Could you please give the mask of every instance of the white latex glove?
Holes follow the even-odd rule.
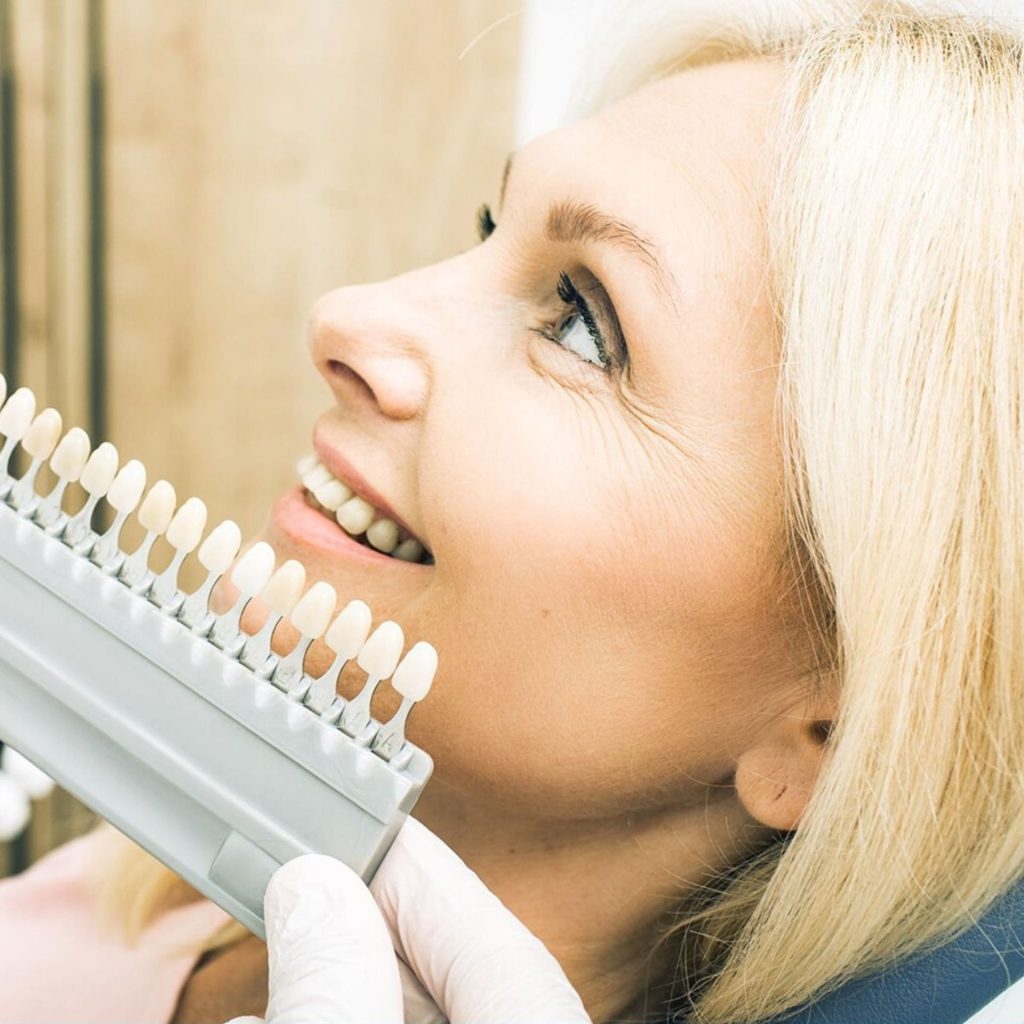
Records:
[[[309,855],[294,859],[276,870],[264,897],[270,972],[267,1024],[401,1024],[437,1009],[415,996],[415,978],[406,977],[407,994],[403,1008],[403,983],[395,950],[408,963],[433,1002],[453,1024],[591,1024],[581,1000],[548,950],[446,845],[412,817],[402,829],[368,889],[355,872],[329,856]],[[228,1024],[262,1024],[258,1018],[244,1016]]]

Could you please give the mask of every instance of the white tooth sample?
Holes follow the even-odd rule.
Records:
[[[163,534],[167,529],[174,514],[176,503],[176,494],[172,485],[167,480],[158,480],[151,488],[140,506],[137,516],[139,523],[147,532],[158,536]]]
[[[154,581],[149,592],[149,598],[170,614],[176,614],[186,599],[178,590],[178,577],[183,560],[200,543],[207,519],[207,508],[200,498],[191,497],[175,513],[165,532],[166,541],[175,549],[175,554],[165,570]]]
[[[21,445],[31,458],[31,464],[23,476],[13,486],[10,493],[10,505],[28,515],[37,504],[34,483],[42,464],[52,453],[59,439],[62,428],[62,419],[58,411],[49,407],[35,417],[22,439]]]
[[[199,543],[206,525],[207,517],[207,509],[204,502],[196,497],[191,497],[177,510],[165,532],[166,540],[179,552],[191,552]]]
[[[276,666],[270,680],[281,689],[294,690],[290,695],[295,699],[301,699],[310,681],[302,675],[306,652],[313,641],[324,633],[335,610],[337,597],[334,587],[324,581],[318,581],[301,597],[289,615],[289,620],[300,634],[300,640],[289,654]]]
[[[91,443],[87,433],[79,427],[72,427],[59,442],[50,460],[50,467],[57,477],[70,483],[78,480],[87,462],[91,449]]]
[[[22,387],[14,392],[0,410],[0,432],[9,440],[19,441],[28,429],[35,415],[36,401],[34,393],[28,388]]]
[[[289,619],[294,627],[305,637],[318,638],[324,633],[336,608],[337,596],[334,587],[324,581],[318,581],[303,595],[289,614]]]
[[[61,415],[56,409],[47,408],[34,419],[25,434],[21,445],[33,459],[45,460],[49,458],[58,443],[63,425]]]
[[[313,491],[317,488],[329,482],[333,477],[329,470],[318,462],[315,466],[307,472],[303,474],[301,478],[304,485],[308,490]]]
[[[107,501],[118,513],[131,513],[139,503],[146,485],[146,471],[144,465],[138,460],[133,459],[126,463],[117,473],[106,494]]]
[[[404,637],[401,627],[393,621],[385,621],[371,634],[357,656],[357,663],[371,678],[384,679],[391,675],[399,660],[404,642]]]
[[[0,409],[0,432],[6,439],[0,452],[0,498],[5,498],[13,485],[8,470],[11,457],[18,442],[29,428],[35,413],[36,401],[33,392],[26,388],[19,388]]]
[[[429,692],[437,669],[438,659],[436,649],[430,644],[424,641],[418,641],[408,652],[396,668],[391,679],[391,684],[398,693],[411,701],[416,702],[425,698]]]
[[[324,716],[333,705],[331,723],[336,722],[344,702],[337,700],[337,680],[347,661],[356,656],[366,640],[372,623],[372,614],[368,605],[359,599],[349,602],[328,628],[323,638],[325,642],[335,653],[335,658],[327,670],[311,683],[307,692],[295,695],[316,713]]]
[[[372,613],[368,605],[360,600],[353,600],[348,603],[344,609],[337,617],[326,632],[324,640],[338,656],[346,660],[355,657],[366,641],[372,621]]]
[[[364,499],[358,496],[352,498],[339,507],[336,512],[336,520],[340,526],[353,536],[357,536],[365,532],[376,516],[376,509]]]
[[[243,639],[247,636],[241,629],[241,618],[248,603],[265,588],[274,570],[276,558],[273,548],[267,542],[259,541],[252,545],[235,564],[231,571],[230,579],[240,593],[231,609],[218,616],[208,636],[210,642],[234,656],[244,649]]]
[[[58,478],[52,490],[39,504],[34,514],[35,521],[44,528],[48,528],[57,521],[62,514],[61,506],[64,494],[69,484],[78,480],[90,455],[90,440],[85,431],[77,427],[72,427],[60,441],[50,459],[49,465]]]
[[[103,442],[89,457],[79,479],[80,484],[89,496],[84,505],[68,522],[61,536],[62,541],[80,553],[87,554],[93,543],[91,536],[91,521],[95,507],[111,485],[118,469],[118,452],[111,442]]]
[[[394,551],[398,543],[398,527],[395,522],[387,518],[381,518],[374,521],[366,531],[367,540],[374,548],[385,553],[390,553]]]
[[[99,497],[104,495],[112,483],[118,469],[118,453],[114,445],[109,442],[103,442],[90,456],[80,476],[80,482],[82,486],[90,496]]]
[[[225,520],[212,530],[199,548],[197,555],[199,562],[212,574],[221,575],[232,563],[241,545],[241,532],[239,526],[233,520]]]
[[[306,580],[306,572],[303,564],[294,559],[288,559],[276,570],[267,582],[260,595],[270,612],[262,628],[246,642],[238,657],[242,663],[255,670],[265,671],[273,655],[271,644],[274,631],[281,620],[292,611],[302,595]]]
[[[241,530],[233,520],[225,520],[215,527],[199,547],[196,557],[208,572],[204,581],[183,603],[178,613],[179,619],[190,628],[201,628],[209,629],[212,625],[209,615],[209,603],[213,588],[234,559],[241,545]]]
[[[306,572],[303,564],[294,559],[289,559],[276,570],[267,583],[261,594],[262,599],[276,616],[285,616],[290,614],[302,595],[306,580]]]
[[[324,508],[333,513],[353,496],[353,492],[344,484],[337,480],[332,479],[316,488],[312,493]]]
[[[268,543],[261,541],[254,544],[239,560],[232,571],[231,580],[243,595],[257,595],[263,590],[273,572],[276,558],[273,549]]]
[[[393,553],[393,557],[410,562],[418,562],[422,557],[424,552],[424,548],[418,541],[413,538],[407,538],[396,547]]]
[[[380,624],[369,637],[357,655],[356,662],[367,674],[368,678],[359,694],[345,705],[338,723],[339,727],[350,736],[358,737],[371,720],[370,709],[373,696],[378,684],[393,673],[401,655],[405,637],[399,625],[389,620]]]
[[[146,470],[142,463],[137,460],[130,460],[118,472],[106,493],[107,502],[118,513],[110,527],[97,542],[90,555],[91,559],[107,571],[116,572],[122,568],[124,558],[119,548],[119,537],[127,516],[136,508],[144,490],[146,481]]]
[[[404,699],[393,717],[381,727],[371,743],[371,749],[389,760],[399,752],[405,743],[405,724],[412,707],[429,693],[437,668],[437,652],[428,642],[420,641],[413,646],[394,671],[390,684]]]
[[[149,572],[148,559],[155,540],[166,531],[174,515],[176,503],[176,494],[172,485],[165,480],[158,480],[149,490],[136,514],[137,520],[146,531],[146,536],[134,553],[128,557],[118,573],[119,577],[131,588],[143,583]]]
[[[309,453],[298,460],[296,464],[296,470],[297,474],[300,479],[313,470],[319,462],[318,457],[313,453]]]

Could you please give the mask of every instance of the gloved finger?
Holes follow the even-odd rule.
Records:
[[[230,1021],[226,1022],[226,1024],[265,1024],[265,1019],[248,1015],[247,1016],[234,1018]]]
[[[369,1021],[391,1024],[403,1023],[402,997],[397,962],[384,919],[362,879],[344,864],[326,855],[308,854],[289,861],[273,874],[264,899],[269,966],[267,1024],[365,1024]]]
[[[445,843],[414,818],[407,819],[369,887],[390,927],[396,950],[411,967],[452,1024],[536,1024],[540,1020],[563,1024],[591,1024],[584,1006],[559,965],[540,940],[521,923]]]
[[[398,963],[403,999],[405,1024],[447,1024],[447,1019],[435,1001],[426,990],[411,968],[399,958]]]

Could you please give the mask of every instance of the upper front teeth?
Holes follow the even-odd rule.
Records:
[[[365,533],[367,542],[376,549],[405,561],[418,562],[424,557],[424,547],[414,538],[408,538],[399,543],[399,526],[392,520],[384,516],[372,505],[334,477],[330,471],[312,454],[301,459],[297,465],[298,474],[304,486],[328,512],[333,512],[337,522],[350,536],[357,537]]]
[[[376,508],[360,497],[356,496],[351,498],[338,508],[335,513],[337,522],[351,535],[357,536],[365,532],[374,521],[378,514]]]
[[[320,486],[312,489],[315,497],[328,511],[335,512],[353,496],[352,490],[336,479],[331,478]]]

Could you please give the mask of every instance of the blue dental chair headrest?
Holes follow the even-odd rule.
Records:
[[[885,970],[853,980],[822,999],[761,1024],[939,1024],[962,1024],[1024,975],[1024,879],[997,900],[973,928],[936,950],[913,956]],[[1019,1020],[1024,1024],[1024,1009]]]

